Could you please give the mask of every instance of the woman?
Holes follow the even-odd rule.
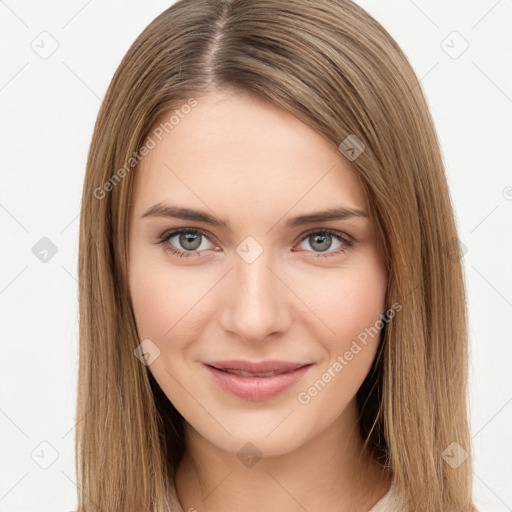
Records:
[[[83,192],[80,235],[80,352],[77,447],[79,510],[257,510],[420,511],[472,511],[470,442],[466,406],[467,342],[465,292],[454,218],[436,134],[420,85],[404,54],[386,31],[360,7],[346,0],[240,1],[180,0],[155,19],[134,42],[115,74],[98,117],[89,154]]]

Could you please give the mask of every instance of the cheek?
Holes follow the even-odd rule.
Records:
[[[133,309],[140,340],[148,338],[158,346],[168,365],[175,359],[177,365],[176,355],[181,352],[180,359],[191,356],[189,350],[195,347],[194,341],[201,339],[201,331],[216,311],[211,302],[214,294],[210,294],[219,278],[218,273],[201,266],[182,269],[174,267],[165,253],[157,254],[155,250],[147,251],[141,249],[138,253],[134,249],[130,272],[130,290]]]
[[[316,282],[314,288],[310,285],[306,302],[316,314],[315,321],[315,337],[322,345],[326,356],[318,370],[317,377],[327,371],[331,372],[323,380],[338,383],[333,386],[349,394],[356,391],[368,373],[376,353],[380,338],[381,319],[386,307],[385,300],[387,284],[387,275],[377,259],[372,256],[367,259],[364,265],[337,269],[321,280]]]
[[[132,252],[132,257],[130,265],[130,289],[132,304],[140,338],[148,338],[161,341],[168,337],[172,336],[172,331],[174,327],[186,313],[186,305],[193,301],[195,293],[193,284],[181,278],[180,272],[172,272],[170,266],[166,264],[164,255],[156,255],[154,250],[149,253],[135,247]]]
[[[305,285],[303,292],[307,303],[315,313],[323,326],[324,337],[328,344],[338,344],[342,346],[362,332],[376,323],[385,309],[385,299],[387,284],[387,276],[379,262],[372,257],[368,257],[362,264],[334,269],[314,282],[314,287],[310,281],[304,281]]]
[[[344,281],[342,293],[332,290],[333,299],[326,307],[326,314],[335,333],[334,338],[343,341],[341,349],[355,339],[364,339],[364,333],[373,328],[385,310],[385,284],[380,282],[376,275],[373,279],[370,273],[359,278],[355,277]]]
[[[339,273],[336,279],[331,278],[323,289],[323,294],[316,291],[316,295],[310,298],[315,300],[323,322],[329,329],[322,325],[322,336],[318,335],[317,339],[322,345],[325,356],[312,377],[304,382],[296,398],[302,410],[308,414],[320,418],[315,428],[320,429],[334,421],[346,408],[353,399],[369,372],[377,351],[380,338],[381,316],[385,309],[386,276],[375,267],[368,266],[364,272],[357,272],[353,269],[346,273]]]
[[[131,297],[139,335],[141,338],[160,339],[165,331],[172,327],[172,320],[168,314],[173,308],[172,300],[173,294],[165,293],[164,282],[158,279],[158,271],[155,268],[151,269],[147,269],[140,273],[133,272],[131,280]]]

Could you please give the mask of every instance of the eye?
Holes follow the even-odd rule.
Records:
[[[162,235],[157,243],[163,245],[166,252],[169,252],[179,257],[201,257],[200,252],[209,248],[204,246],[204,240],[209,240],[208,235],[200,229],[194,228],[177,228]],[[311,251],[305,251],[315,253],[314,257],[326,257],[335,256],[344,253],[353,246],[354,240],[344,233],[334,230],[325,229],[317,230],[308,231],[301,239],[301,244],[307,243],[315,250]],[[330,251],[334,239],[338,244],[336,250]]]
[[[164,246],[164,250],[180,257],[200,257],[199,251],[208,249],[208,247],[204,247],[202,238],[203,239],[209,240],[206,234],[201,230],[194,228],[179,228],[163,234],[159,239],[158,244],[162,244]],[[173,238],[177,241],[172,242]],[[183,250],[178,249],[181,246]]]
[[[315,250],[310,252],[314,252],[316,257],[329,257],[338,255],[345,252],[353,246],[354,240],[346,234],[335,230],[324,229],[322,230],[314,230],[310,231],[304,235],[301,241],[301,244],[306,243]],[[338,244],[337,250],[328,251],[332,246],[334,238]]]

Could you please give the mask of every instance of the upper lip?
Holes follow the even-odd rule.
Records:
[[[273,360],[268,360],[259,362],[255,362],[240,360],[228,360],[224,361],[218,361],[204,362],[205,365],[214,367],[218,369],[228,369],[239,370],[250,373],[261,373],[284,370],[288,372],[310,364],[312,363],[307,363]]]

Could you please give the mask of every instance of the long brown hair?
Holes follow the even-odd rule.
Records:
[[[180,0],[152,21],[131,46],[114,75],[97,118],[87,162],[80,221],[79,276],[80,343],[76,443],[79,511],[165,511],[167,491],[183,452],[183,419],[156,383],[148,369],[133,354],[140,342],[131,305],[127,276],[129,219],[134,174],[151,130],[161,115],[209,91],[230,89],[254,95],[288,111],[325,136],[336,147],[352,136],[365,145],[363,151],[352,163],[362,183],[381,237],[389,274],[387,304],[401,303],[402,309],[382,330],[379,350],[370,373],[358,393],[361,433],[380,461],[390,469],[406,511],[472,511],[470,438],[467,414],[467,319],[464,279],[452,206],[435,129],[419,82],[403,52],[385,29],[363,9],[349,0],[226,0]]]

